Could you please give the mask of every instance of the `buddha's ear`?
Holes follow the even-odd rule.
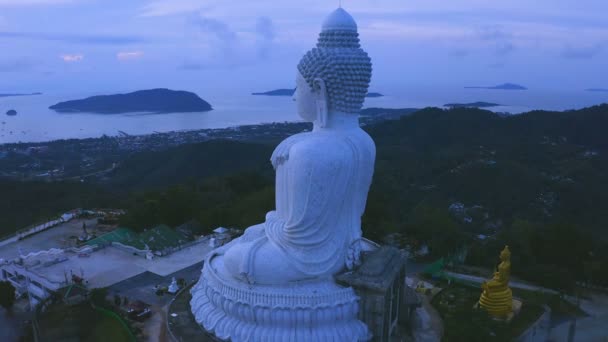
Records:
[[[327,89],[325,81],[321,78],[315,78],[313,81],[313,90],[318,97],[323,100],[327,100]]]
[[[322,127],[326,127],[328,118],[328,102],[326,85],[323,79],[319,78],[315,78],[313,81],[313,90],[316,97],[317,116],[317,120],[321,128]]]

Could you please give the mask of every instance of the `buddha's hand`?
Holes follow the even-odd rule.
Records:
[[[290,150],[293,145],[302,140],[308,137],[311,133],[300,133],[291,136],[280,143],[276,148],[273,153],[271,157],[271,162],[275,170],[281,165],[285,163],[289,160]]]
[[[287,144],[282,144],[277,147],[272,155],[271,160],[272,165],[276,169],[281,165],[285,163],[289,158],[289,148],[292,147]]]
[[[351,270],[360,265],[361,244],[361,240],[355,240],[348,249],[347,252],[346,257],[345,264],[348,270]]]

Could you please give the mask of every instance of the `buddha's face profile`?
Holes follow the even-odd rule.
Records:
[[[300,72],[297,72],[296,83],[296,90],[293,99],[296,103],[299,116],[303,118],[306,122],[314,122],[317,118],[317,103],[320,98],[319,91],[315,92],[310,86]]]

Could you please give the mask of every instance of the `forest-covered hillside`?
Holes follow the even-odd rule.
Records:
[[[413,245],[428,244],[433,257],[445,256],[464,248],[468,251],[467,262],[492,268],[499,250],[508,243],[513,251],[513,270],[516,275],[551,286],[569,289],[575,280],[587,280],[608,285],[608,275],[600,271],[608,266],[608,141],[604,132],[608,124],[608,104],[576,111],[562,112],[532,112],[515,116],[505,116],[478,109],[464,108],[447,110],[428,108],[397,120],[365,126],[377,145],[376,170],[363,223],[364,235],[381,241],[389,234],[400,233],[403,242]],[[0,182],[4,203],[0,203],[0,224],[6,232],[52,212],[77,207],[106,206],[126,208],[129,213],[121,223],[135,229],[143,229],[161,223],[175,226],[194,218],[207,230],[221,225],[243,228],[263,221],[265,212],[274,207],[273,173],[268,158],[277,141],[265,144],[212,141],[205,143],[175,147],[165,151],[141,153],[131,157],[100,184]]]

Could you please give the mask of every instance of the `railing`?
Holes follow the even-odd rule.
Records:
[[[106,214],[117,215],[121,215],[125,213],[125,211],[120,209],[95,209],[91,210],[76,209],[66,212],[55,218],[43,223],[35,223],[18,230],[14,233],[7,234],[0,237],[0,246],[4,245],[5,240],[20,239],[36,233],[53,227],[59,224],[71,221],[72,219],[77,218],[85,214],[91,214],[100,216]],[[66,215],[71,215],[67,220],[62,217]],[[48,224],[53,223],[52,226]],[[11,241],[7,243],[14,242]]]
[[[150,250],[141,250],[136,248],[132,246],[126,245],[119,242],[111,242],[112,246],[123,250],[129,253],[132,253],[145,257]]]

